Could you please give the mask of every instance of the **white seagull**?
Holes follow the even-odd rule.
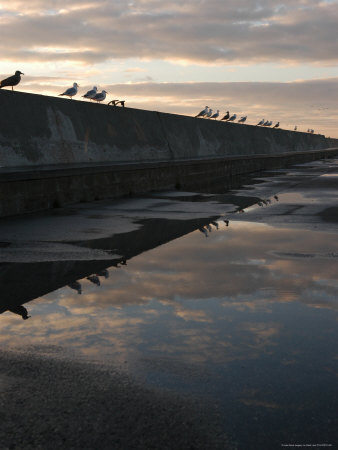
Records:
[[[97,88],[96,86],[92,86],[94,87],[81,97],[83,97],[91,100],[95,97],[95,96],[97,93]]]
[[[207,113],[206,112],[206,117],[209,118],[213,115],[212,114],[213,111],[210,107]]]
[[[67,89],[64,93],[58,95],[61,96],[69,96],[72,100],[72,97],[76,95],[78,90],[79,85],[75,82],[73,83],[73,87]]]
[[[98,101],[96,102],[100,102],[104,100],[105,100],[107,92],[108,91],[103,90],[101,93],[97,93],[93,98],[93,100]]]
[[[244,123],[246,121],[247,117],[248,116],[245,116],[241,117],[238,121],[238,123]]]
[[[228,120],[229,121],[233,121],[237,118],[237,114],[235,114],[231,116]]]
[[[200,113],[194,117],[198,118],[196,117],[202,117],[206,115],[208,111],[209,107],[207,105],[204,110],[200,111]]]
[[[212,115],[211,118],[211,119],[215,119],[216,120],[219,116],[219,110],[217,110],[217,112]]]
[[[257,125],[258,126],[264,125],[265,121],[264,117]]]

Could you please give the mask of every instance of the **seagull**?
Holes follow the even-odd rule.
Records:
[[[219,110],[217,110],[217,112],[212,115],[211,118],[211,119],[215,119],[216,120],[219,116]]]
[[[100,102],[104,100],[105,100],[107,92],[108,91],[103,90],[101,93],[97,93],[93,98],[93,100],[98,101],[96,102]]]
[[[273,128],[278,128],[280,124],[280,122],[277,122],[274,126]]]
[[[69,96],[72,100],[72,97],[76,95],[78,90],[79,85],[75,82],[73,83],[73,88],[69,88],[63,93],[58,95],[61,96]]]
[[[265,122],[264,117],[257,125],[257,126],[261,126],[264,125]]]
[[[84,95],[81,97],[87,98],[91,100],[93,99],[93,98],[97,93],[97,88],[96,86],[92,86],[94,87],[90,90]]]
[[[241,117],[238,121],[238,123],[244,123],[246,121],[247,117],[248,116],[245,116]]]
[[[269,122],[268,120],[264,122],[263,125],[264,126],[271,126],[272,122],[270,125],[270,120]]]
[[[200,113],[199,114],[195,116],[195,118],[200,117],[202,117],[206,115],[208,111],[209,107],[207,105],[204,110],[200,111]]]
[[[209,118],[211,117],[213,111],[210,107],[207,113],[206,112],[206,117]]]
[[[98,271],[96,275],[99,276],[105,276],[103,277],[107,279],[108,277],[109,279],[109,273],[107,269],[103,269],[99,271],[99,273]]]
[[[98,277],[99,276],[93,275],[91,275],[87,277],[86,276],[87,280],[88,280],[94,284],[97,284],[95,285],[100,286],[100,281]]]
[[[223,118],[220,120],[228,120],[230,116],[230,115],[229,111],[227,111]]]
[[[80,295],[82,293],[82,289],[81,285],[78,281],[74,281],[68,284],[68,286],[72,289],[76,290]]]
[[[272,126],[272,121],[270,121],[265,125],[268,127]]]
[[[297,124],[294,128],[294,131],[297,131]]]
[[[21,80],[21,76],[19,75],[25,75],[20,71],[16,71],[15,74],[5,79],[0,82],[0,88],[8,86],[12,86],[11,87],[13,91],[13,86],[16,86]]]
[[[234,121],[237,117],[237,115],[235,114],[231,116],[228,120],[229,121]]]
[[[208,237],[208,232],[204,227],[201,227],[197,229],[205,235],[205,237]]]

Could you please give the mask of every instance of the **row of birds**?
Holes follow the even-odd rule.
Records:
[[[196,118],[202,118],[215,119],[215,120],[220,116],[219,112],[221,111],[217,110],[213,115],[213,110],[207,106],[194,117]],[[234,121],[237,119],[237,114],[230,115],[229,111],[226,111],[226,113],[220,120],[229,122]],[[272,121],[267,120],[266,122],[264,118],[255,125],[258,126],[271,127],[273,123]],[[247,116],[242,116],[238,121],[238,123],[243,123],[247,120]],[[277,122],[273,127],[274,128],[279,128],[281,122]],[[314,129],[308,129],[307,132],[312,134],[314,133]],[[297,131],[297,124],[294,128],[294,131]]]
[[[92,86],[94,87],[81,97],[88,99],[93,100],[97,102],[102,102],[106,97],[107,91],[103,90],[101,91],[103,92],[97,92],[97,86]],[[58,95],[61,96],[67,96],[71,98],[77,94],[78,92],[78,87],[79,87],[78,83],[74,82],[73,87],[69,88],[64,92]]]
[[[202,117],[206,118],[215,119],[216,120],[219,116],[220,111],[218,110],[213,115],[213,110],[207,106],[194,117],[198,118],[202,118]],[[235,121],[237,118],[237,114],[230,115],[229,111],[225,112],[227,113],[219,120],[231,122],[229,121]],[[272,126],[273,122],[268,120],[266,122],[263,118],[259,123],[256,124],[259,126],[265,126],[269,127]],[[238,123],[243,123],[247,120],[247,116],[242,116],[238,121]],[[274,126],[274,128],[278,128],[280,124],[278,121]]]
[[[11,87],[12,91],[14,86],[18,85],[21,80],[21,75],[25,74],[20,71],[16,71],[15,74],[5,79],[0,81],[0,88],[7,87]],[[94,87],[81,97],[88,99],[93,100],[97,102],[102,102],[106,97],[107,91],[103,90],[101,92],[97,92],[97,86],[92,86]],[[71,98],[78,93],[78,87],[79,87],[78,83],[74,82],[72,87],[68,88],[62,93],[58,95],[63,96],[67,96]]]

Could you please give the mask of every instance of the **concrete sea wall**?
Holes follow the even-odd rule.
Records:
[[[140,193],[155,189],[192,186],[216,177],[228,177],[271,167],[281,167],[291,163],[310,160],[338,153],[338,142],[320,135],[214,121],[138,109],[115,107],[82,101],[0,90],[0,216],[39,210],[68,203]],[[337,147],[331,150],[322,151],[330,147]]]

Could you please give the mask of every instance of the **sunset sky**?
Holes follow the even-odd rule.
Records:
[[[309,128],[332,137],[338,137],[338,0],[170,0],[105,0],[80,1],[64,0],[32,0],[28,2],[12,0],[7,2],[0,1],[0,17],[1,79],[19,70],[26,73],[16,90],[57,96],[76,81],[80,86],[78,98],[94,85],[108,91],[107,99],[126,99],[126,106],[189,115],[195,115],[207,105],[223,114],[227,110],[238,115],[248,115],[248,123],[255,124],[263,118],[281,122],[281,128],[293,128],[296,124],[303,132]]]

